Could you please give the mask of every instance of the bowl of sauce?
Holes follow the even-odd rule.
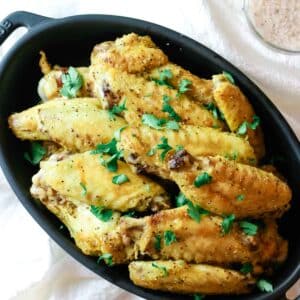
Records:
[[[256,34],[265,42],[271,46],[281,50],[293,53],[300,53],[300,0],[244,0],[244,9],[248,22]]]

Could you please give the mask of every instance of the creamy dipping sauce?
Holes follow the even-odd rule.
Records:
[[[248,16],[256,30],[262,37],[266,41],[280,48],[295,51],[300,51],[300,0],[249,0],[247,8]]]

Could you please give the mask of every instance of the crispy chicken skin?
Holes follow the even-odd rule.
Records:
[[[149,36],[140,36],[134,33],[131,33],[118,38],[114,41],[107,41],[96,45],[91,54],[91,65],[105,64],[129,73],[140,73],[165,64],[168,60],[167,56],[154,44]]]
[[[245,121],[252,122],[255,113],[251,105],[247,99],[241,91],[237,86],[229,82],[223,74],[213,75],[213,86],[214,84],[213,93],[214,99],[225,118],[227,124],[229,128],[232,132],[236,132],[241,124]],[[259,159],[263,157],[265,153],[265,149],[262,130],[261,130],[260,126],[254,130],[248,127],[247,132],[247,137],[250,143],[253,147],[257,157]]]
[[[40,80],[38,84],[38,94],[42,100],[44,102],[55,99],[63,96],[59,93],[63,85],[62,80],[62,74],[69,69],[62,67],[57,67],[43,76]],[[83,85],[76,96],[81,97],[91,97],[91,83],[88,76],[89,74],[89,67],[78,67],[76,69],[83,79]]]
[[[259,229],[257,234],[253,236],[246,235],[236,221],[228,234],[222,234],[221,224],[224,218],[216,216],[202,216],[199,223],[194,220],[189,216],[187,205],[179,208],[164,210],[153,215],[138,219],[127,217],[121,217],[118,230],[125,246],[135,249],[134,256],[129,259],[147,256],[153,259],[170,259],[175,260],[182,259],[187,262],[215,264],[220,265],[229,265],[235,263],[243,263],[250,262],[255,266],[260,266],[283,262],[287,254],[287,243],[278,235],[276,223],[272,220],[266,220],[264,228]],[[176,241],[168,245],[165,244],[164,237],[164,233],[168,230],[172,230],[176,237]],[[156,239],[159,234],[161,238],[160,249],[159,251],[156,246]],[[115,249],[106,249],[114,256],[119,254]]]
[[[108,143],[112,138],[115,131],[122,127],[126,126],[126,122],[121,118],[116,116],[113,120],[109,115],[107,111],[101,109],[101,105],[99,99],[87,98],[77,98],[68,100],[60,99],[37,105],[22,112],[13,114],[8,118],[9,126],[17,137],[24,140],[36,140],[51,141],[60,145],[65,149],[72,152],[82,152],[93,148],[99,143]]]
[[[156,290],[160,290],[178,293],[188,294],[201,293],[209,295],[216,294],[242,294],[250,292],[255,283],[255,281],[253,277],[249,275],[244,275],[236,271],[203,264],[189,264],[182,260],[172,261],[141,261],[131,262],[129,265],[129,271],[130,279],[137,285],[146,288]]]
[[[141,120],[143,113],[152,114],[159,118],[164,118],[168,119],[168,113],[162,111],[163,101],[164,96],[170,97],[170,104],[181,119],[181,122],[185,124],[196,125],[208,127],[223,127],[223,123],[215,119],[210,112],[182,94],[178,99],[176,90],[164,86],[160,86],[152,81],[148,81],[141,77],[123,72],[117,69],[102,65],[95,65],[90,68],[91,77],[94,82],[94,92],[95,96],[100,97],[103,101],[103,107],[110,108],[116,104],[123,103],[126,99],[126,110],[122,113],[127,122],[137,126],[141,124]]]
[[[133,209],[139,211],[143,211],[149,208],[155,211],[159,209],[168,208],[169,206],[168,196],[162,187],[145,176],[139,176],[133,173],[127,164],[121,161],[118,162],[118,173],[111,172],[99,162],[99,156],[91,154],[90,152],[70,155],[64,154],[53,155],[48,161],[43,161],[40,165],[41,169],[33,178],[34,185],[37,185],[45,190],[44,196],[47,197],[48,188],[51,194],[54,191],[59,196],[77,200],[90,205],[102,206],[122,212]],[[112,178],[118,174],[124,174],[128,176],[129,181],[119,185],[113,183]]]
[[[119,147],[128,153],[133,153],[138,148],[137,153],[146,153],[151,149],[155,148],[161,141],[163,137],[167,138],[168,144],[174,149],[180,144],[189,153],[196,158],[207,156],[221,155],[234,160],[248,164],[255,162],[255,157],[253,149],[247,141],[231,133],[226,132],[222,132],[216,129],[190,125],[182,125],[179,131],[167,130],[156,130],[143,125],[139,127],[134,127],[130,126],[123,130],[121,134],[121,140],[119,144]],[[161,159],[157,155],[152,158],[150,156],[149,159]]]

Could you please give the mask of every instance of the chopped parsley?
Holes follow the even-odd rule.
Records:
[[[90,209],[91,213],[99,219],[104,222],[108,222],[112,217],[113,215],[113,211],[102,206],[97,206],[91,205]]]
[[[100,256],[99,257],[97,260],[97,264],[99,264],[101,260],[104,260],[105,262],[108,266],[112,266],[113,264],[112,255],[110,253],[106,253]]]
[[[159,234],[155,236],[154,247],[157,251],[160,251],[161,249],[161,234],[160,236]]]
[[[153,267],[158,269],[162,271],[163,272],[163,276],[166,277],[169,275],[168,271],[166,267],[157,265],[156,263],[152,263],[152,265]]]
[[[236,200],[241,201],[243,201],[245,199],[245,195],[244,194],[240,194],[236,196]]]
[[[85,185],[81,182],[80,181],[80,185],[82,188],[82,194],[81,192],[82,196],[86,196],[87,194],[87,189]]]
[[[178,145],[175,147],[175,151],[177,152],[185,149],[184,148],[182,145]]]
[[[121,174],[114,176],[112,179],[112,183],[119,185],[120,185],[129,181],[129,179],[127,175],[123,174]]]
[[[170,87],[168,88],[173,88],[173,86],[169,83],[169,79],[172,79],[173,75],[170,69],[164,69],[159,72],[159,78],[152,78],[152,79],[156,84],[160,85],[164,85]]]
[[[256,235],[259,227],[258,225],[247,221],[240,221],[239,224],[241,228],[247,236],[248,235],[252,236]]]
[[[170,97],[166,95],[164,95],[163,98],[163,102],[162,111],[168,113],[171,120],[172,119],[176,121],[178,122],[182,119],[180,117],[169,103],[170,99]]]
[[[225,71],[223,71],[223,74],[228,81],[233,84],[235,84],[235,81],[233,77],[229,72]]]
[[[235,215],[234,214],[230,214],[232,215],[225,216],[222,222],[221,226],[222,230],[222,234],[224,235],[229,233],[233,225],[233,223],[235,219]]]
[[[24,158],[33,165],[37,165],[43,158],[46,154],[46,149],[38,142],[32,142],[30,146],[30,148],[29,152],[25,152],[24,154]]]
[[[121,139],[121,132],[126,128],[128,127],[126,126],[120,128],[114,132],[114,137],[116,141],[120,141]]]
[[[240,271],[241,273],[246,274],[251,273],[253,269],[253,267],[251,263],[244,263],[241,268]]]
[[[205,297],[205,295],[198,294],[194,294],[194,300],[203,300]]]
[[[182,79],[179,84],[178,89],[178,94],[176,95],[180,95],[185,93],[186,92],[190,90],[189,86],[192,84],[192,81],[191,81],[187,79]]]
[[[118,151],[117,148],[117,141],[114,137],[109,143],[103,144],[98,144],[95,149],[90,152],[92,154],[108,154],[112,155],[116,153]]]
[[[164,160],[167,153],[168,152],[171,150],[172,150],[172,148],[168,143],[168,139],[165,137],[160,138],[161,142],[160,144],[157,144],[156,149],[161,150],[163,150],[160,155],[160,157],[163,161]]]
[[[166,246],[168,246],[177,241],[176,236],[174,232],[170,230],[168,230],[164,232],[164,241]]]
[[[195,204],[195,205],[189,200],[188,199],[187,206],[188,204],[188,209],[187,211],[189,216],[198,223],[200,222],[202,216],[207,215],[210,213],[206,210],[200,207],[199,205]]]
[[[271,283],[264,279],[260,279],[257,283],[257,287],[261,290],[259,291],[270,293],[268,292],[273,292],[273,285]]]
[[[179,207],[187,204],[189,200],[188,200],[182,192],[181,192],[176,196],[175,200],[176,202],[176,207]]]
[[[214,118],[218,120],[222,120],[224,121],[225,119],[223,114],[219,109],[213,102],[211,102],[209,103],[204,105],[205,108],[212,113]]]
[[[80,90],[83,85],[83,79],[80,73],[73,67],[69,67],[67,73],[63,73],[61,79],[62,77],[62,83],[63,85],[60,91],[61,95],[66,97],[69,98],[74,98],[77,96],[77,92]]]
[[[237,130],[237,134],[239,135],[243,135],[247,133],[247,129],[249,128],[253,130],[255,130],[260,124],[260,118],[258,116],[254,115],[252,121],[252,123],[247,122],[249,121],[244,121],[239,127]]]
[[[151,148],[147,153],[147,156],[153,156],[156,152],[156,147]]]
[[[122,113],[125,109],[126,111],[126,99],[125,99],[122,104],[117,105],[117,104],[115,105],[109,110],[108,111],[110,118],[111,119],[115,119],[116,114],[117,115],[121,115],[119,114]]]
[[[164,118],[159,118],[152,114],[143,114],[142,118],[142,122],[143,124],[155,129],[160,130],[164,129],[179,130],[180,127],[179,126],[178,122],[174,120],[168,120]]]
[[[123,157],[123,153],[122,151],[118,151],[118,152],[107,159],[105,160],[101,154],[100,158],[100,163],[104,166],[111,172],[116,172],[118,168],[118,162],[117,164],[119,158]]]
[[[200,187],[204,185],[209,184],[212,180],[212,176],[211,176],[206,172],[204,172],[202,173],[195,178],[194,185],[199,188]]]

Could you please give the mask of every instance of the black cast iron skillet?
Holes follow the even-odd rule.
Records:
[[[38,80],[42,76],[38,66],[39,52],[42,48],[47,54],[50,62],[66,66],[80,66],[89,64],[89,56],[93,46],[101,41],[112,40],[126,33],[135,32],[139,34],[148,34],[166,53],[172,61],[183,66],[194,73],[202,77],[208,77],[223,70],[229,71],[253,105],[257,113],[261,117],[268,152],[267,157],[272,158],[275,164],[284,175],[293,191],[293,200],[291,209],[280,222],[281,233],[289,240],[289,256],[285,264],[277,271],[273,281],[275,288],[273,294],[264,294],[256,292],[250,295],[233,297],[208,297],[212,299],[245,299],[249,300],[278,299],[293,284],[300,274],[300,243],[299,234],[300,204],[299,180],[300,174],[300,149],[299,142],[289,126],[277,109],[258,88],[258,87],[237,69],[221,57],[202,45],[172,30],[144,21],[123,17],[103,15],[84,15],[69,17],[61,19],[52,19],[26,12],[15,12],[7,17],[0,25],[0,45],[14,29],[21,26],[27,26],[28,32],[14,46],[2,61],[0,67],[0,162],[3,170],[11,186],[22,203],[31,215],[40,225],[60,246],[77,260],[94,272],[118,286],[147,299],[187,299],[188,297],[144,289],[133,285],[128,277],[127,266],[108,267],[96,264],[96,259],[84,255],[77,249],[66,230],[59,231],[60,223],[57,218],[31,199],[29,192],[32,175],[38,170],[24,161],[23,156],[27,144],[17,140],[9,130],[7,124],[7,118],[9,114],[32,106],[39,101],[36,91]]]

